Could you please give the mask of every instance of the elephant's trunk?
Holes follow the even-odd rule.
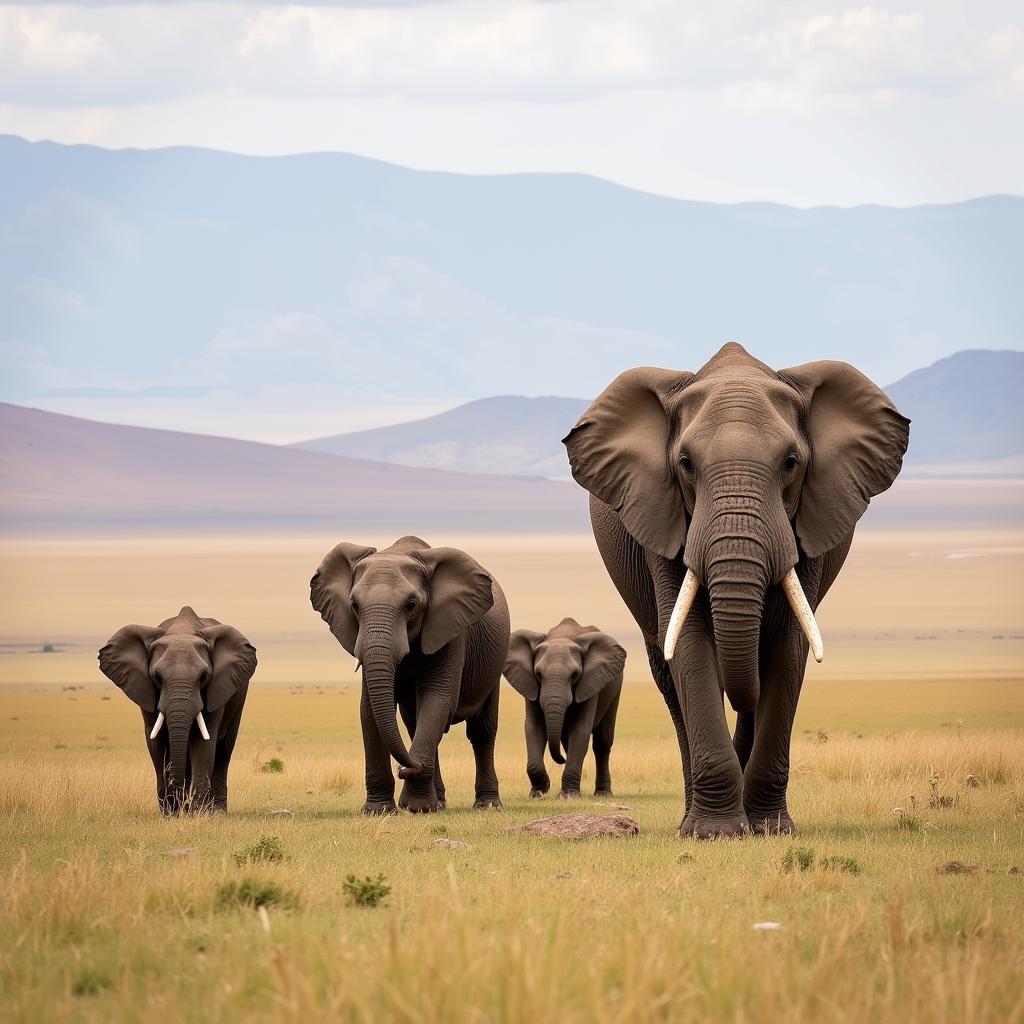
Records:
[[[773,493],[772,477],[764,468],[748,464],[724,467],[709,474],[707,489],[694,512],[694,531],[685,561],[695,571],[708,590],[720,678],[724,690],[736,712],[751,711],[759,699],[759,642],[767,588],[782,577],[797,558],[795,539],[780,498]]]
[[[402,629],[404,638],[405,623],[396,610],[385,605],[365,610],[361,623],[359,638],[359,654],[362,661],[364,682],[376,725],[382,740],[392,758],[405,768],[418,772],[422,766],[412,759],[401,736],[397,722],[395,689],[396,673],[403,654],[400,650],[398,630]]]
[[[168,682],[163,689],[160,708],[165,714],[170,754],[170,771],[169,786],[183,799],[186,795],[187,769],[191,729],[201,705],[194,682],[190,680],[181,682]]]
[[[542,704],[542,709],[546,725],[548,748],[553,761],[558,764],[564,764],[565,760],[561,751],[561,739],[566,711],[566,706],[559,703]]]

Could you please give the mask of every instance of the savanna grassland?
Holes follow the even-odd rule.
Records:
[[[864,535],[820,616],[827,663],[810,667],[795,733],[790,805],[800,836],[702,843],[677,839],[682,799],[675,739],[628,620],[586,538],[486,538],[462,543],[502,580],[517,625],[543,629],[568,613],[620,635],[630,654],[612,766],[615,800],[640,825],[639,837],[573,842],[509,833],[510,826],[572,809],[612,814],[608,805],[527,800],[521,698],[505,686],[497,758],[505,810],[472,812],[472,754],[459,725],[441,747],[449,804],[441,815],[361,819],[362,761],[354,667],[306,604],[305,582],[332,538],[294,540],[38,541],[0,547],[4,615],[0,683],[0,1018],[22,1021],[555,1021],[1024,1021],[1024,599],[1024,543],[1018,535]],[[184,603],[241,627],[261,652],[232,769],[228,817],[161,819],[137,711],[95,669],[95,647],[125,621],[158,622]],[[589,759],[583,788],[594,785]]]

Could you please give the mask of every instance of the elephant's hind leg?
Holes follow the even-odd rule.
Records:
[[[499,786],[494,764],[494,750],[497,732],[500,687],[496,684],[477,713],[467,719],[467,736],[473,748],[476,764],[475,797],[474,807],[478,809],[498,808],[502,806],[499,793]]]

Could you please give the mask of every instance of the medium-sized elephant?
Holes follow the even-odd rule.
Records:
[[[583,764],[592,735],[596,768],[595,796],[612,796],[609,764],[626,656],[624,649],[605,633],[592,626],[581,627],[573,618],[566,618],[545,634],[522,629],[512,633],[504,675],[526,700],[527,773],[532,786],[530,797],[544,797],[551,785],[544,763],[545,744],[555,762],[564,765],[559,798],[579,797]],[[562,757],[561,746],[565,746],[567,757]]]
[[[366,799],[361,812],[368,815],[396,812],[391,758],[398,762],[404,784],[398,806],[413,812],[434,812],[446,807],[445,789],[438,759],[438,744],[451,725],[464,721],[476,761],[475,808],[501,807],[494,761],[501,673],[509,643],[509,613],[501,588],[491,575],[464,551],[448,547],[432,547],[418,538],[407,535],[383,551],[342,541],[326,555],[310,582],[310,600],[345,650],[361,663],[363,679],[360,714],[365,756]],[[397,725],[396,703],[412,739],[408,750]]]
[[[164,814],[207,810],[226,812],[228,770],[251,677],[257,667],[256,650],[239,631],[212,618],[200,618],[188,605],[158,626],[125,625],[99,651],[100,670],[141,708],[148,748],[155,769],[159,807]]]

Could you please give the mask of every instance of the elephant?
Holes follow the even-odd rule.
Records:
[[[161,812],[168,815],[182,811],[227,812],[228,771],[250,682],[257,665],[255,648],[238,630],[215,619],[200,617],[188,605],[156,627],[131,624],[120,628],[98,652],[100,670],[141,708],[148,750],[155,769],[158,802]]]
[[[405,536],[383,551],[347,542],[338,543],[325,557],[310,581],[310,600],[342,647],[357,659],[362,669],[360,718],[364,748],[366,799],[360,811],[367,815],[396,813],[391,757],[400,765],[399,777],[404,780],[398,806],[416,814],[444,810],[446,797],[438,756],[438,744],[451,725],[465,721],[476,764],[475,809],[502,807],[493,759],[498,720],[500,678],[508,648],[510,631],[508,607],[498,582],[467,553],[453,547],[432,547],[417,537]],[[412,739],[408,749],[397,726],[396,704]]]
[[[679,834],[701,838],[796,831],[787,803],[792,726],[810,649],[819,662],[824,651],[813,613],[835,580],[849,552],[856,524],[874,496],[889,488],[900,471],[909,440],[909,422],[875,384],[845,361],[816,361],[776,372],[730,341],[697,373],[649,367],[626,370],[591,405],[564,439],[574,480],[588,491],[593,531],[605,568],[643,633],[652,673],[668,707],[678,741],[684,777],[685,810]],[[729,734],[722,693],[738,714],[733,737]]]
[[[565,764],[559,797],[563,799],[579,798],[582,767],[592,735],[596,768],[595,797],[612,797],[609,763],[621,690],[626,652],[612,637],[593,626],[580,626],[573,618],[566,618],[546,633],[520,629],[512,633],[504,675],[525,699],[526,713],[527,774],[531,784],[531,799],[545,796],[551,785],[544,763],[545,745],[556,763]],[[561,748],[564,743],[568,757],[562,757]]]

